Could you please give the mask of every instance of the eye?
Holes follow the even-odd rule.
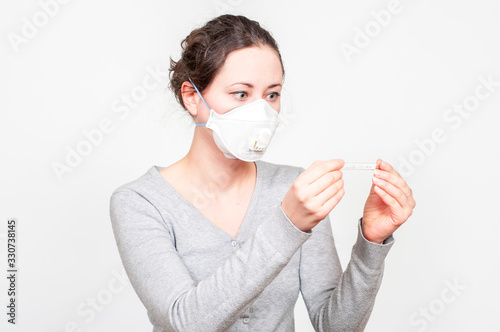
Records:
[[[272,101],[276,100],[280,95],[278,92],[273,92],[269,94],[268,95],[269,99]]]
[[[232,94],[239,100],[244,100],[247,96],[247,92],[243,91],[238,91],[230,93]]]

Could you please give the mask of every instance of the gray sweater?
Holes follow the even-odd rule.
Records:
[[[300,231],[284,214],[280,203],[293,182],[305,168],[259,161],[255,161],[257,168],[257,180],[251,201],[236,239],[213,224],[158,173],[163,167],[154,165],[142,176],[115,189],[110,198],[110,218],[120,257],[134,290],[145,307],[154,332],[173,331],[294,331],[294,307],[300,291],[305,302],[310,319],[316,331],[363,331],[371,314],[383,275],[385,257],[395,241],[391,234],[382,244],[372,243],[363,237],[361,230],[362,217],[357,223],[358,235],[352,250],[349,264],[343,273],[335,246],[329,216],[308,232]]]

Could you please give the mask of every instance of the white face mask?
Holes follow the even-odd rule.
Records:
[[[231,159],[238,159],[249,162],[262,158],[279,124],[279,114],[263,98],[233,109],[223,114],[217,113],[207,105],[201,94],[193,82],[189,79],[204,103],[210,111],[209,117],[206,123],[200,123],[195,126],[205,126],[213,131],[214,141],[218,148],[223,152],[225,157]]]

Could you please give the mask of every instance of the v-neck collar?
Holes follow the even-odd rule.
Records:
[[[180,200],[189,206],[193,210],[196,215],[210,225],[207,226],[214,228],[216,232],[220,232],[233,240],[241,238],[246,229],[245,225],[249,223],[249,215],[253,214],[253,210],[255,209],[261,193],[262,186],[263,168],[260,160],[255,161],[256,169],[256,181],[249,205],[245,214],[241,225],[235,237],[232,236],[217,226],[206,217],[187,199],[182,195],[165,180],[159,172],[166,167],[154,165],[150,168],[150,172],[161,187],[165,188],[176,196]]]

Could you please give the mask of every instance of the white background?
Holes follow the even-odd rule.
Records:
[[[183,157],[190,147],[194,126],[167,89],[166,77],[126,114],[113,112],[123,96],[139,89],[149,70],[167,71],[170,56],[177,60],[181,41],[190,31],[223,12],[245,14],[269,29],[279,44],[285,67],[285,86],[293,102],[293,112],[264,157],[264,161],[307,167],[315,160],[338,158],[353,162],[384,159],[398,169],[413,190],[417,205],[411,218],[393,234],[396,240],[386,260],[385,275],[366,331],[498,331],[500,259],[499,241],[500,87],[496,86],[474,106],[476,88],[481,85],[480,76],[500,83],[500,2],[487,0],[463,1],[401,0],[386,26],[381,26],[370,12],[387,10],[390,1],[252,1],[248,0],[188,1],[131,0],[121,1],[74,0],[51,8],[52,16],[45,15],[40,1],[3,1],[0,8],[0,147],[0,239],[2,275],[6,274],[6,235],[8,218],[18,219],[18,269],[17,325],[6,324],[7,280],[0,277],[1,331],[71,331],[70,325],[82,331],[152,331],[146,312],[131,286],[126,281],[109,220],[109,197],[115,188],[144,174],[151,165],[168,166]],[[347,265],[356,236],[356,226],[371,185],[371,171],[345,171],[345,197],[330,215],[336,243],[344,270]],[[58,176],[53,165],[66,163],[68,151],[89,141],[83,133],[95,130],[105,118],[113,126],[70,171]],[[313,331],[301,297],[296,306],[296,331]],[[460,118],[448,110],[465,102],[475,107]],[[360,48],[348,58],[340,49],[347,44]],[[440,130],[446,139],[429,144],[435,130]],[[372,36],[361,45],[359,31],[367,29]],[[26,28],[27,21],[38,25],[35,31]],[[455,283],[461,286],[453,293],[448,286]],[[25,40],[19,44],[13,42],[14,35]],[[461,122],[447,120],[446,113]]]

